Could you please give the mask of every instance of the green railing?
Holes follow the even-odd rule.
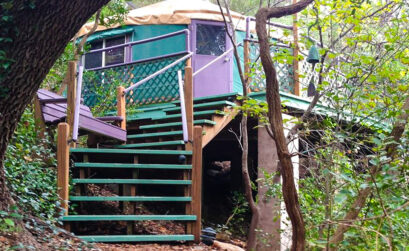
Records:
[[[116,104],[116,87],[121,86],[128,87],[161,69],[180,58],[184,56],[182,55],[181,55],[141,62],[137,62],[114,67],[108,69],[94,70],[85,72],[83,83],[83,92],[84,104],[91,107],[96,105],[102,102]],[[130,91],[126,98],[127,106],[138,105],[143,105],[157,103],[167,102],[179,99],[179,92],[177,71],[180,70],[184,73],[185,62],[181,62],[168,71],[152,79]]]

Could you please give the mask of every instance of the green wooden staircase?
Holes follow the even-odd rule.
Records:
[[[90,148],[71,148],[69,153],[71,161],[71,188],[69,199],[70,208],[69,213],[61,218],[66,228],[72,231],[81,239],[92,242],[115,242],[200,241],[201,222],[201,160],[202,148],[224,128],[231,120],[235,113],[233,108],[236,94],[228,94],[194,99],[194,125],[202,127],[195,129],[192,142],[186,144],[183,140],[182,126],[179,101],[164,104],[141,107],[136,111],[127,115],[127,127],[128,135],[126,144],[117,145],[103,141],[98,142],[98,147]],[[185,232],[177,234],[139,234],[135,229],[135,222],[168,221],[183,223]],[[99,231],[96,235],[86,227],[102,222],[106,226],[111,224],[117,226],[118,231]],[[135,209],[146,204],[157,210],[158,214],[141,214]],[[109,188],[110,194],[94,194],[89,185]],[[115,212],[99,212],[104,203],[117,205]]]

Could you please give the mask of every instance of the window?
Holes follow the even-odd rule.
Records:
[[[196,53],[198,54],[207,55],[218,56],[224,53],[226,49],[226,34],[224,26],[219,26],[203,24],[197,24],[196,41]]]
[[[88,69],[105,66],[113,65],[123,63],[125,62],[126,54],[131,53],[123,47],[119,47],[121,48],[116,48],[108,50],[109,51],[89,53],[85,55],[85,60],[84,64],[86,69]],[[125,36],[121,36],[119,37],[105,39],[93,42],[90,43],[90,50],[94,50],[98,49],[111,47],[116,45],[125,44]]]

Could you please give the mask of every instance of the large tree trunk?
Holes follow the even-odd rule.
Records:
[[[283,7],[261,8],[256,15],[256,27],[257,33],[260,43],[260,57],[266,77],[266,97],[268,105],[268,117],[277,147],[277,152],[281,166],[282,186],[282,191],[287,213],[288,213],[292,226],[292,250],[305,250],[305,227],[298,199],[298,196],[294,179],[293,165],[291,160],[291,156],[288,150],[286,138],[284,132],[281,108],[281,101],[279,91],[279,83],[277,78],[277,74],[270,55],[269,39],[267,34],[266,27],[267,20],[274,17],[276,18],[297,13],[310,4],[314,0],[303,0],[295,4]]]
[[[27,104],[29,104],[44,78],[64,49],[66,45],[84,23],[100,8],[110,0],[71,0],[67,1],[55,0],[49,0],[21,1],[12,1],[12,6],[9,11],[14,21],[8,24],[2,23],[2,30],[10,26],[9,37],[13,39],[11,43],[0,43],[0,48],[6,51],[6,57],[14,61],[7,70],[0,70],[0,103],[0,210],[7,209],[11,201],[9,193],[5,183],[3,164],[8,143]]]

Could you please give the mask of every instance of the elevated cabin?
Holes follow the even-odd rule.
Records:
[[[105,100],[104,92],[95,90],[102,86],[120,84],[126,88],[192,52],[191,59],[183,61],[157,77],[150,80],[134,89],[127,99],[127,107],[166,102],[178,99],[177,71],[181,69],[183,74],[186,61],[191,63],[195,76],[193,94],[194,98],[231,93],[242,93],[242,87],[236,61],[233,56],[232,49],[232,44],[226,32],[224,22],[218,6],[207,1],[199,0],[186,1],[180,0],[169,0],[130,11],[124,25],[108,29],[104,27],[99,27],[96,33],[92,34],[87,40],[90,45],[91,53],[87,53],[82,61],[86,71],[94,72],[84,79],[83,97],[86,105],[93,106],[100,100]],[[244,44],[246,37],[250,42],[254,32],[254,20],[238,13],[232,12],[233,21],[236,28],[235,33],[242,67],[244,63]],[[283,91],[294,94],[293,71],[292,65],[280,64],[278,68]],[[263,80],[254,75],[253,84],[249,87],[253,92],[264,91],[264,85]],[[249,43],[249,60],[253,62],[257,60],[257,43]],[[291,55],[291,49],[277,42],[282,33],[280,29],[273,33],[276,37],[277,46],[273,49],[284,49]],[[86,24],[79,35],[85,35],[93,24]],[[202,71],[198,72],[202,67],[211,64]],[[109,47],[113,49],[102,51]]]
[[[110,27],[98,27],[96,32],[88,37],[89,51],[81,59],[76,90],[75,109],[70,108],[70,102],[73,98],[75,80],[68,92],[68,105],[62,108],[49,103],[63,117],[67,116],[68,125],[59,125],[59,187],[63,188],[60,193],[66,213],[62,218],[64,225],[86,241],[119,242],[150,241],[200,241],[202,216],[223,216],[223,209],[233,190],[242,190],[241,167],[241,149],[236,137],[240,132],[240,115],[236,107],[239,103],[237,96],[242,93],[242,85],[230,38],[227,33],[219,7],[205,0],[168,0],[130,11],[123,24]],[[250,96],[259,100],[265,100],[265,85],[261,70],[254,63],[258,61],[258,45],[254,30],[254,19],[231,11],[241,64],[250,79],[249,86]],[[120,124],[118,131],[126,134],[126,139],[121,142],[109,140],[101,136],[109,136],[109,131],[99,132],[88,128],[88,147],[74,148],[66,143],[72,129],[72,140],[77,140],[78,127],[85,129],[83,116],[89,118],[79,110],[81,96],[84,105],[94,110],[100,106],[117,107],[117,112],[106,112],[106,115],[119,115],[111,120]],[[254,130],[259,122],[252,118],[249,122],[250,142],[249,163],[252,179],[263,178],[263,173],[256,173],[257,167],[272,173],[278,170],[274,143],[263,127]],[[296,60],[293,65],[281,61],[276,63],[282,92],[281,96],[290,112],[308,108],[309,101],[299,97],[301,87],[294,71],[299,66]],[[285,248],[284,241],[289,240],[284,217],[280,221],[273,224],[271,212],[279,213],[281,209],[278,202],[271,201],[259,206],[268,212],[269,219],[262,219],[264,231],[276,236],[269,241],[276,249]],[[186,223],[183,234],[138,235],[134,223],[145,220],[160,221],[177,221]],[[282,52],[284,56],[296,53],[289,46],[282,43],[283,29],[293,29],[285,25],[270,24],[274,29],[271,33],[272,53]],[[122,214],[109,214],[100,215],[88,211],[107,201],[117,201]],[[158,215],[144,215],[136,209],[136,203],[165,203],[168,207],[156,207]],[[99,196],[87,190],[87,184],[108,185],[114,190],[115,196]],[[84,221],[91,227],[100,222],[109,222],[112,226],[120,222],[127,222],[115,226],[119,230],[114,233],[103,231],[100,225],[94,227],[95,232],[84,231]],[[74,189],[68,194],[68,168],[72,170]],[[85,24],[80,31],[81,36],[87,34],[94,24]],[[62,102],[61,96],[40,103]],[[80,204],[78,208],[69,208],[67,202]],[[259,197],[266,193],[265,188],[259,187]],[[291,150],[296,152],[298,145],[294,140]],[[73,110],[77,111],[70,121],[68,113]],[[213,221],[222,224],[226,219],[222,217]],[[304,71],[308,65],[302,62],[300,68]],[[100,121],[98,128],[108,126]],[[311,75],[303,81],[308,83]],[[68,155],[72,160],[69,167]],[[288,120],[292,116],[284,115]]]

